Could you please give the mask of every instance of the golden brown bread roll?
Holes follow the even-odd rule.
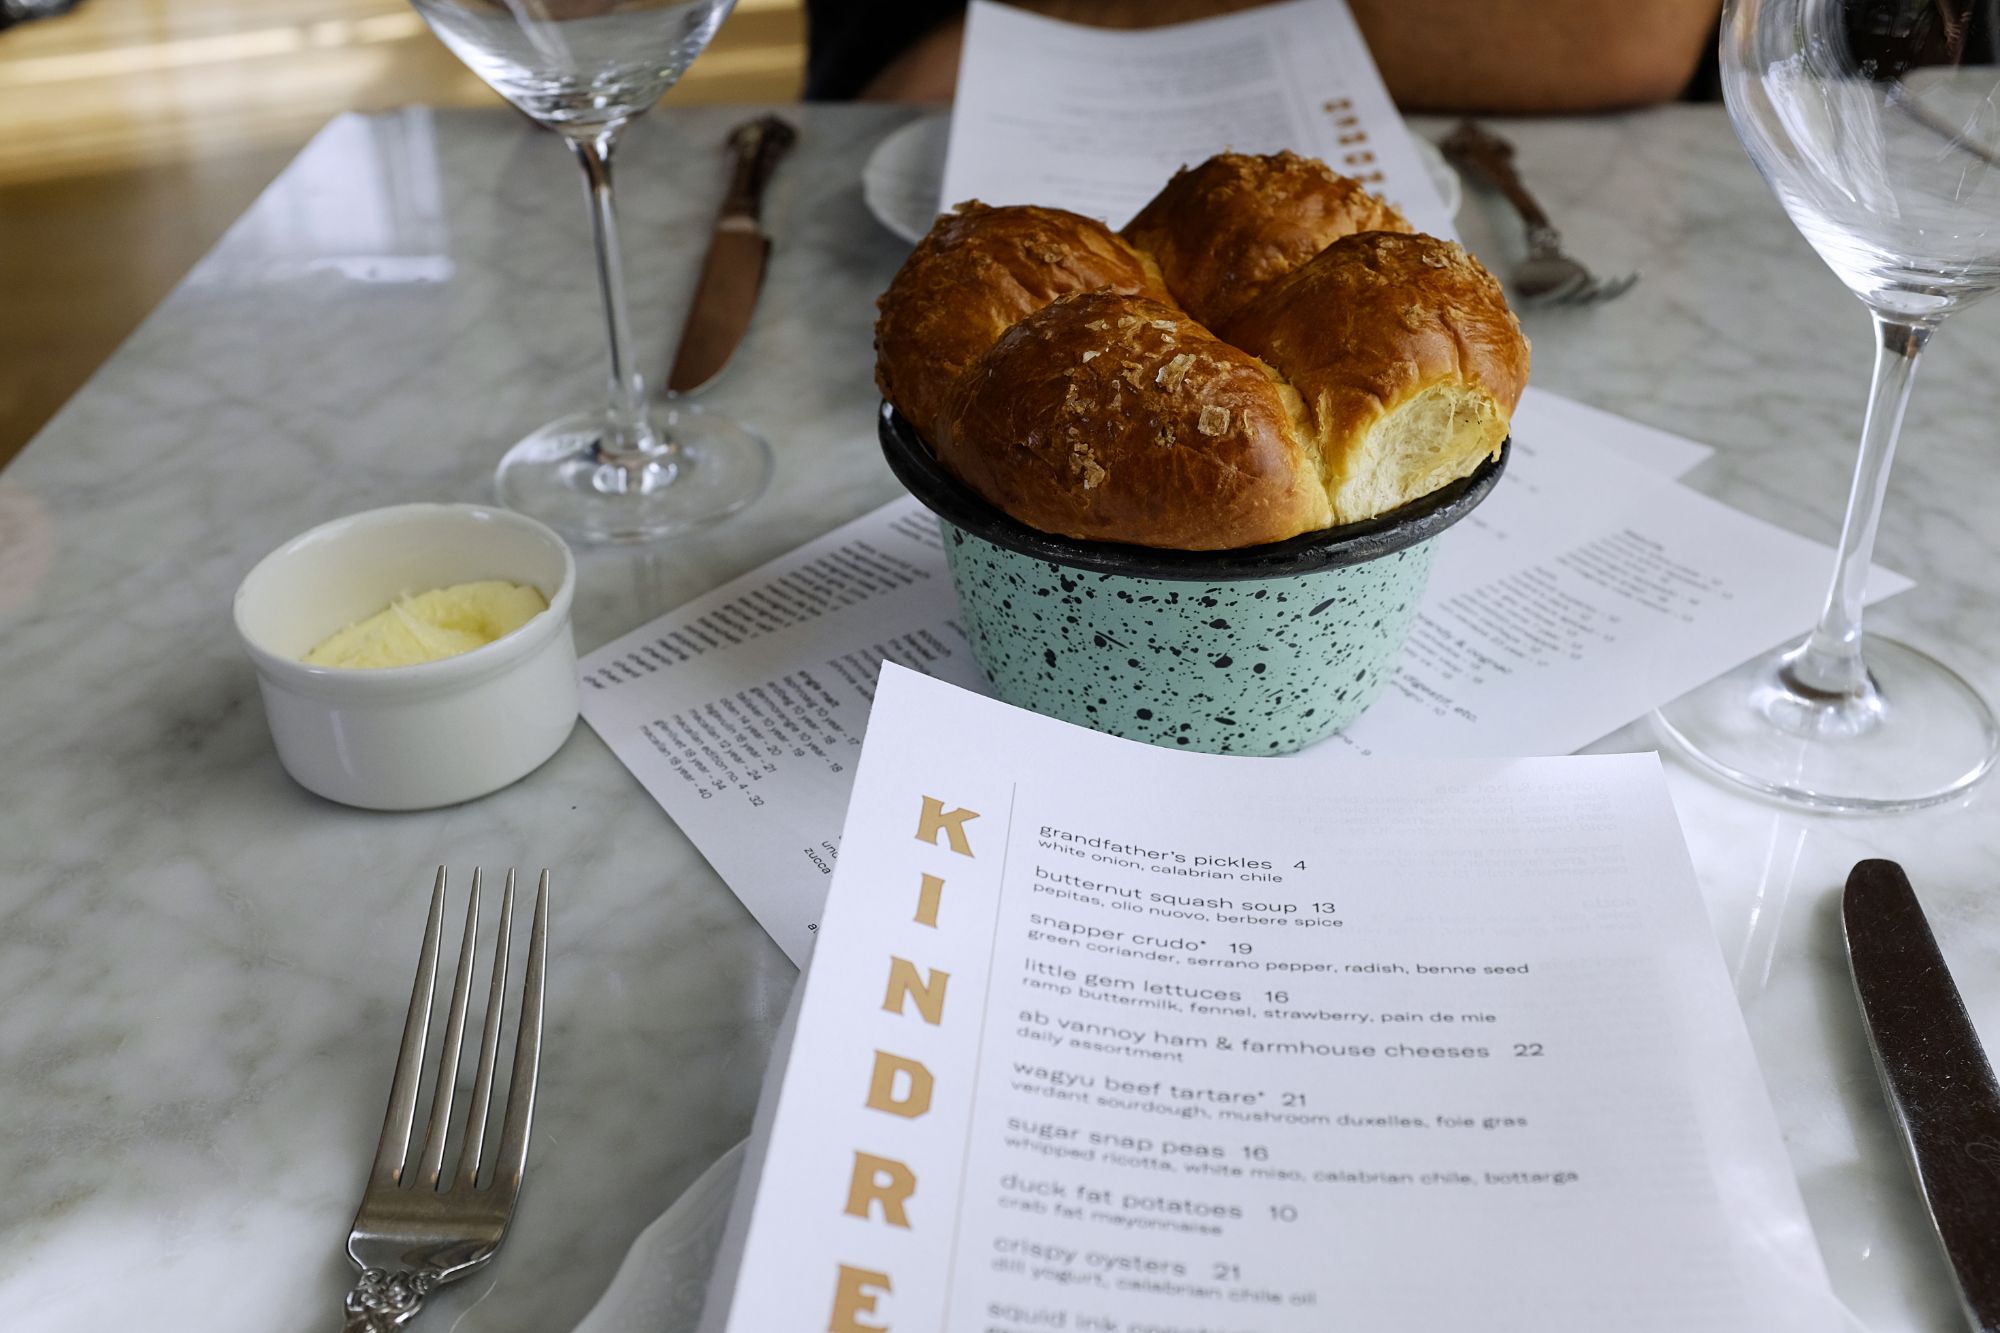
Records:
[[[1459,246],[1427,236],[1372,232],[1341,239],[1222,325],[1224,338],[1271,364],[1304,398],[1320,448],[1321,476],[1338,522],[1380,514],[1468,474],[1499,449],[1528,376],[1529,347],[1497,281]]]
[[[992,208],[974,201],[939,219],[908,259],[877,303],[880,314],[876,327],[877,382],[882,394],[932,442],[939,438],[946,395],[959,377],[1013,325],[1063,294],[1099,289],[1166,297],[1157,267],[1096,220],[1059,210],[1027,206]]]
[[[879,301],[877,380],[885,396],[969,488],[1025,524],[1066,537],[1205,551],[1262,544],[1386,513],[1471,472],[1499,450],[1527,376],[1529,347],[1492,276],[1455,244],[1421,235],[1376,230],[1340,238],[1301,264],[1291,257],[1331,220],[1341,197],[1348,221],[1379,211],[1400,225],[1400,217],[1351,182],[1325,189],[1325,169],[1296,158],[1226,158],[1180,174],[1127,233],[1156,248],[1179,290],[1231,307],[1227,316],[1203,322],[1169,296],[1153,261],[1090,220],[1052,210],[967,207],[939,221]],[[1243,181],[1288,180],[1261,231]],[[1225,232],[1213,264],[1202,256],[1211,225]],[[1238,308],[1230,300],[1253,286],[1261,293]],[[1220,183],[1210,204],[1200,182]]]
[[[1301,266],[1337,239],[1363,231],[1412,231],[1402,214],[1354,180],[1337,174],[1320,161],[1283,151],[1274,155],[1219,154],[1192,168],[1183,167],[1120,233],[1128,242],[1157,259],[1169,291],[1182,308],[1213,329],[1274,282]]]
[[[952,400],[950,429],[935,443],[941,462],[988,500],[1031,527],[1068,536],[1191,550],[1223,549],[1274,541],[1328,526],[1331,517],[1300,398],[1257,359],[1229,345],[1172,306],[1141,297],[1098,292],[1062,297],[1010,329],[961,382]]]

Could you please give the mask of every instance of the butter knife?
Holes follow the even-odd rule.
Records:
[[[1952,1267],[1966,1315],[1979,1333],[2000,1333],[2000,1087],[1903,869],[1895,862],[1877,859],[1858,862],[1846,882],[1841,911],[1846,947],[1875,1062],[1935,1228]]]
[[[736,156],[732,183],[722,205],[668,381],[669,391],[688,394],[710,382],[728,361],[751,321],[769,254],[771,241],[760,225],[762,193],[781,156],[796,140],[797,130],[776,116],[764,116],[737,127],[728,141]]]

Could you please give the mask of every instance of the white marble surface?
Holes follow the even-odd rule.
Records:
[[[340,125],[322,137],[0,480],[0,1225],[0,1327],[50,1333],[330,1327],[349,1274],[340,1247],[377,1129],[432,864],[553,866],[558,873],[549,1039],[531,1177],[513,1239],[491,1270],[434,1298],[423,1328],[565,1330],[591,1306],[635,1233],[745,1129],[792,968],[594,736],[582,728],[549,766],[514,788],[457,809],[402,816],[345,811],[302,793],[279,770],[227,618],[232,587],[262,552],[323,518],[399,500],[487,498],[491,465],[515,435],[598,394],[600,335],[576,172],[557,143],[506,114],[412,114]],[[1693,484],[1807,534],[1830,540],[1846,486],[1869,346],[1862,313],[1785,223],[1714,108],[1677,108],[1624,117],[1514,125],[1524,171],[1587,259],[1646,273],[1631,296],[1598,310],[1530,314],[1537,383],[1720,446]],[[1874,1085],[1841,958],[1833,895],[1853,859],[1886,853],[1908,865],[1984,1031],[2000,1041],[2000,786],[1953,808],[1902,818],[1836,822],[1756,806],[1675,769],[1677,800],[1835,1284],[1864,1328],[1953,1329],[1952,1300]],[[758,322],[712,400],[764,430],[778,452],[774,490],[732,524],[669,547],[584,555],[575,621],[584,650],[892,495],[871,435],[870,304],[904,251],[864,213],[857,176],[869,147],[908,112],[824,107],[796,112],[805,132],[769,200],[777,253]],[[2000,306],[1946,327],[1921,377],[1879,555],[1923,582],[1875,617],[2000,695],[1999,501]],[[717,108],[642,121],[620,159],[629,270],[646,364],[663,366],[724,173],[716,145],[741,112]],[[1460,222],[1475,248],[1502,264],[1519,244],[1489,197],[1473,191]],[[1649,746],[1638,727],[1611,743]]]

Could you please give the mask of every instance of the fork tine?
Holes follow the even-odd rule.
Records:
[[[1575,289],[1565,295],[1562,304],[1574,307],[1581,307],[1594,304],[1600,300],[1605,287],[1603,280],[1593,275]]]
[[[1591,305],[1603,303],[1616,298],[1630,288],[1637,280],[1636,275],[1625,275],[1615,279],[1607,280],[1594,278],[1580,291],[1572,297],[1571,303],[1578,305]]]
[[[1579,275],[1574,280],[1554,289],[1531,296],[1522,296],[1518,298],[1523,307],[1555,307],[1571,303],[1577,293],[1590,285],[1590,280],[1587,275]]]
[[[540,876],[510,1088],[493,1183],[517,1190],[524,1170],[538,1073],[544,1002],[550,876],[546,868]]]
[[[471,883],[465,926],[433,1092],[432,1106],[417,1180],[420,1187],[436,1188],[440,1176],[450,1128],[450,1114],[454,1098],[476,950],[476,933],[480,915],[481,893],[481,872],[475,867]]]
[[[476,1078],[454,1188],[465,1189],[475,1187],[481,1166],[495,1070],[509,957],[515,897],[515,872],[510,868],[506,878],[487,1005],[483,1023]]]
[[[1601,280],[1594,275],[1587,274],[1581,282],[1564,292],[1558,300],[1557,304],[1565,306],[1581,306],[1590,304],[1595,298],[1595,293],[1602,288]]]
[[[440,864],[437,873],[413,991],[373,1171],[375,1177],[400,1183],[414,1121],[434,990],[446,892],[446,867]]]

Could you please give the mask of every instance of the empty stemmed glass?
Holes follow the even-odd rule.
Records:
[[[1669,737],[1710,769],[1732,781],[1794,804],[1823,809],[1891,811],[1949,799],[1988,773],[2000,751],[2000,730],[1991,707],[1957,674],[1914,648],[1861,630],[1863,597],[1889,469],[1919,356],[1943,320],[2000,287],[2000,82],[1993,43],[2000,39],[2000,0],[1728,0],[1722,23],[1721,60],[1725,98],[1738,135],[1802,235],[1869,310],[1877,337],[1874,375],[1832,583],[1819,623],[1804,642],[1746,664],[1663,709],[1658,717]]]
[[[713,38],[735,0],[411,0],[414,6],[448,47],[495,90],[567,141],[584,169],[610,347],[610,393],[604,410],[576,413],[545,425],[508,450],[495,479],[502,502],[584,541],[636,541],[666,536],[729,515],[755,499],[770,478],[768,446],[727,418],[684,405],[651,409],[644,379],[633,361],[613,205],[610,159],[619,131],[674,84]]]

